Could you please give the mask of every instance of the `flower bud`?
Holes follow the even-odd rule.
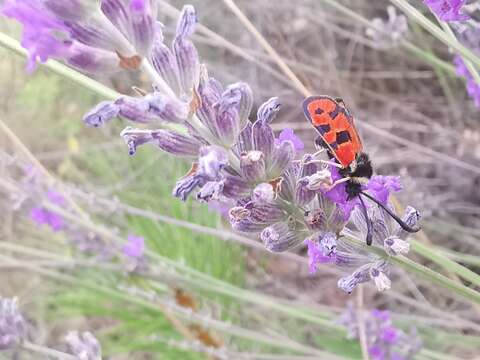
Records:
[[[144,123],[149,123],[159,121],[176,122],[176,123],[184,121],[188,115],[188,107],[183,103],[176,99],[171,98],[158,92],[155,92],[140,98],[125,96],[115,101],[115,103],[119,108],[119,115],[135,122]]]
[[[223,181],[209,181],[203,186],[197,194],[197,200],[208,202],[211,200],[218,200],[223,190],[224,185]]]
[[[177,32],[173,43],[173,47],[178,67],[180,84],[184,93],[189,94],[191,93],[193,87],[197,85],[199,77],[200,67],[199,59],[197,51],[195,47],[189,38],[194,32],[196,21],[196,16],[194,8],[190,5],[184,5],[177,27]]]
[[[251,233],[256,233],[260,232],[264,227],[265,229],[265,224],[260,223],[252,221],[250,217],[251,211],[241,206],[237,206],[230,209],[229,214],[229,220],[232,227],[235,231]]]
[[[344,277],[340,278],[337,283],[337,286],[344,291],[349,294],[353,291],[355,287],[361,283],[366,282],[370,280],[370,264],[366,264],[353,272],[351,275]]]
[[[289,166],[295,155],[295,151],[291,142],[284,142],[277,146],[271,155],[269,165],[267,170],[267,174],[268,178],[276,178],[282,175],[285,169]]]
[[[372,266],[370,270],[370,275],[372,279],[373,279],[378,291],[382,292],[391,288],[391,281],[388,277],[382,270],[382,266]]]
[[[265,164],[264,155],[261,151],[257,151],[253,150],[241,156],[240,163],[240,168],[244,177],[250,181],[260,181],[264,179],[266,174],[265,171]]]
[[[217,107],[215,106],[220,100],[222,92],[223,91],[221,85],[213,78],[209,78],[206,73],[201,80],[198,89],[198,94],[200,98],[200,106],[196,109],[196,114],[199,119],[204,125],[208,127],[211,132],[215,137],[219,136],[217,132],[216,126],[217,116]]]
[[[156,21],[157,11],[156,0],[130,0],[130,14],[131,32],[129,33],[129,37],[134,45],[137,53],[143,56],[148,56],[150,50],[158,29],[158,25]]]
[[[150,56],[153,65],[155,69],[159,74],[167,83],[176,94],[180,94],[179,74],[176,59],[169,47],[164,44],[162,39],[157,38],[154,42],[152,48]]]
[[[122,131],[121,136],[129,147],[130,151],[129,152],[132,156],[136,151],[137,146],[147,143],[151,143],[157,146],[162,150],[174,155],[181,156],[195,156],[197,155],[201,145],[197,140],[174,131],[161,129],[157,130],[150,130],[136,129],[128,127]]]
[[[257,113],[257,121],[267,125],[271,123],[274,119],[281,107],[281,105],[278,98],[276,97],[272,97],[261,105],[258,110]]]
[[[317,269],[318,264],[335,262],[337,245],[336,239],[336,235],[330,232],[323,234],[312,237],[305,240],[305,244],[307,245],[309,261],[309,265],[310,273],[315,273]]]
[[[227,197],[233,199],[239,199],[244,198],[249,195],[250,191],[250,187],[249,183],[240,177],[234,175],[224,174],[224,183],[223,194]]]
[[[200,154],[197,174],[198,174],[210,180],[214,180],[218,179],[220,175],[220,171],[228,164],[228,155],[225,149],[218,146],[213,145],[211,146],[204,146],[200,148]]]
[[[252,194],[252,200],[254,203],[261,204],[265,204],[273,202],[276,197],[274,190],[272,185],[268,183],[262,183],[258,185],[257,185],[253,191]]]
[[[85,45],[77,41],[73,41],[69,45],[63,56],[68,64],[85,73],[94,74],[99,74],[114,73],[122,70],[120,66],[118,57],[115,53],[91,46]],[[63,42],[67,45],[69,42]]]
[[[101,126],[107,122],[118,116],[119,112],[119,107],[114,102],[110,101],[103,101],[97,105],[91,110],[86,114],[84,115],[83,120],[88,126],[96,127]]]
[[[186,201],[187,197],[198,187],[201,186],[205,183],[205,179],[200,176],[193,174],[194,175],[189,175],[182,178],[178,180],[172,192],[172,196],[179,198],[183,201]]]
[[[250,113],[253,106],[253,94],[251,89],[249,85],[243,82],[239,82],[231,85],[227,87],[225,93],[230,93],[232,97],[238,97],[238,104],[237,111],[238,109],[239,130],[243,129],[248,122]]]
[[[240,132],[240,125],[238,109],[241,98],[241,93],[234,91],[226,90],[222,95],[219,101],[214,106],[217,114],[214,123],[214,133],[218,134],[219,141],[227,147],[231,147],[235,142]]]
[[[399,255],[401,254],[404,255],[408,253],[410,249],[410,244],[407,242],[395,236],[389,236],[391,237],[387,237],[384,241],[384,248],[387,253],[392,256]]]
[[[291,230],[287,222],[279,222],[267,227],[262,231],[260,236],[266,249],[272,252],[282,252],[292,248],[300,244],[302,239],[301,234],[297,231]]]
[[[306,185],[307,189],[315,191],[319,190],[324,191],[328,191],[333,184],[331,173],[328,169],[323,169],[311,175],[304,178],[308,181],[308,184]]]
[[[302,207],[306,205],[312,201],[315,196],[316,195],[314,191],[308,189],[307,187],[308,183],[308,179],[304,178],[298,181],[296,185],[295,197],[295,201],[298,206]]]

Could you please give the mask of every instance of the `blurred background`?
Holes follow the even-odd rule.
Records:
[[[181,202],[170,195],[175,182],[190,166],[151,147],[143,147],[132,158],[119,134],[127,122],[117,121],[100,129],[87,128],[81,121],[83,114],[104,98],[42,67],[30,76],[24,71],[26,59],[0,49],[0,119],[14,135],[0,131],[0,176],[11,184],[20,184],[23,178],[22,169],[32,163],[25,149],[48,171],[111,236],[144,236],[146,247],[157,254],[163,270],[149,278],[126,274],[112,262],[100,260],[91,248],[82,254],[65,235],[34,224],[6,186],[0,190],[0,296],[17,296],[31,325],[30,336],[41,343],[57,348],[63,333],[69,329],[89,330],[99,338],[108,359],[176,359],[219,358],[224,355],[205,348],[226,351],[226,358],[279,359],[361,358],[360,346],[334,322],[356,295],[346,295],[335,286],[340,272],[326,265],[315,275],[309,274],[304,248],[288,254],[270,254],[257,245],[255,240],[233,233],[217,211],[195,201]],[[374,17],[388,22],[387,1],[350,0],[336,1],[297,0],[259,1],[238,0],[234,1],[303,84],[314,93],[342,97],[354,116],[377,174],[401,176],[404,189],[397,197],[402,205],[413,205],[423,214],[423,232],[416,236],[418,240],[477,272],[480,267],[480,112],[466,92],[464,81],[455,75],[451,51],[413,22],[393,38],[367,30]],[[290,126],[301,137],[310,153],[316,135],[302,114],[301,103],[305,95],[222,0],[189,1],[196,7],[200,24],[193,39],[209,72],[223,83],[245,81],[253,88],[255,108],[271,96],[280,97],[283,107],[273,125],[277,131]],[[372,286],[363,286],[363,307],[389,309],[399,327],[407,329],[414,324],[426,350],[417,356],[427,359],[472,359],[480,355],[480,309],[414,276],[396,268],[391,291],[380,295]],[[131,85],[148,88],[148,80],[135,72],[96,79],[120,92],[132,94]],[[170,1],[160,7],[160,20],[165,24],[165,36],[171,39],[182,1]],[[20,33],[17,25],[2,18],[1,31],[18,39]],[[6,359],[37,359],[36,355],[21,352],[7,355]],[[66,281],[34,270],[39,268],[70,278]],[[438,266],[422,258],[423,265],[440,270]],[[423,13],[429,13],[419,0],[414,2]],[[124,297],[134,297],[142,301],[126,301]]]

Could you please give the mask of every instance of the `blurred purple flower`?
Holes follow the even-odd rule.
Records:
[[[47,193],[47,197],[49,201],[53,204],[61,207],[65,206],[65,199],[63,195],[53,190],[49,190]]]
[[[300,138],[294,134],[294,130],[290,128],[284,128],[286,129],[282,130],[278,137],[275,141],[275,145],[279,146],[282,142],[286,141],[290,141],[293,145],[294,148],[297,153],[303,150],[304,149],[304,145]]]
[[[473,99],[475,105],[480,109],[480,86],[475,80],[470,72],[467,68],[462,58],[457,55],[454,59],[454,63],[456,66],[456,70],[457,74],[465,79],[466,83],[467,92],[469,96]]]
[[[101,347],[98,341],[90,332],[86,332],[80,333],[77,331],[71,331],[65,336],[65,340],[67,347],[67,353],[73,355],[80,360],[101,360]]]
[[[304,241],[307,246],[307,252],[309,259],[309,270],[311,274],[316,273],[318,264],[334,263],[336,258],[336,238],[335,234],[331,233],[326,233],[326,234],[315,237],[308,238]]]
[[[30,218],[39,225],[46,225],[50,227],[54,231],[59,231],[63,229],[65,224],[63,218],[59,215],[53,212],[42,207],[33,207],[30,212]]]
[[[33,207],[30,211],[30,218],[39,225],[46,225],[50,227],[53,231],[59,231],[65,228],[64,218],[60,215],[43,207]],[[59,193],[53,190],[49,190],[46,194],[48,201],[53,204],[60,207],[65,207],[65,198]]]
[[[449,22],[450,21],[464,21],[470,19],[470,16],[467,14],[461,13],[462,8],[465,3],[465,0],[424,0],[424,3],[429,7],[431,11],[435,13],[441,20]]]
[[[133,235],[129,235],[128,238],[128,242],[122,247],[122,251],[125,256],[130,257],[136,259],[143,257],[145,249],[145,245],[143,237]]]
[[[0,351],[12,348],[19,344],[26,334],[26,324],[24,319],[17,306],[17,299],[3,298],[0,297]]]
[[[15,19],[23,24],[22,46],[29,51],[29,60],[27,70],[31,73],[36,67],[36,61],[46,62],[49,57],[64,57],[71,43],[59,39],[55,34],[68,34],[68,28],[57,18],[45,8],[42,1],[34,0],[8,0],[5,4],[2,11],[5,16]]]
[[[360,320],[364,323],[365,335],[369,354],[372,360],[405,360],[412,359],[416,353],[418,353],[422,346],[422,342],[417,335],[415,329],[411,329],[408,334],[393,325],[389,312],[375,309],[368,313],[364,311],[360,312],[349,302],[346,309],[338,320],[338,323],[346,327],[349,339],[359,339],[359,330],[358,325]]]

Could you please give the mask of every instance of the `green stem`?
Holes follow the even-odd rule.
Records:
[[[54,60],[49,60],[42,65],[55,73],[64,77],[80,85],[93,91],[106,99],[114,100],[122,96],[121,94],[98,82],[61,63]],[[15,53],[24,57],[28,57],[28,53],[26,49],[24,49],[18,41],[7,35],[0,32],[0,45],[14,52]]]
[[[435,37],[446,45],[450,47],[467,59],[476,65],[480,67],[480,58],[474,54],[471,50],[464,46],[454,37],[452,38],[450,35],[443,31],[414,7],[405,0],[389,0],[399,8],[417,23],[429,32]]]
[[[443,255],[438,252],[433,250],[421,243],[415,240],[411,240],[410,243],[414,252],[426,258],[439,265],[449,272],[456,274],[465,280],[470,282],[476,286],[480,287],[480,276],[474,272]]]
[[[480,304],[480,293],[464,285],[450,279],[441,274],[434,271],[403,256],[389,256],[383,249],[373,246],[368,246],[361,241],[348,237],[344,237],[344,240],[355,246],[363,249],[363,250],[371,252],[401,267],[426,279],[448,290],[452,291],[456,294],[476,303]],[[459,275],[462,274],[465,276],[472,276],[467,273],[471,271],[440,255],[433,253],[430,249],[421,246],[420,249],[425,250],[425,254],[431,256],[439,261],[441,256],[442,261],[446,260],[451,268],[456,270]],[[413,242],[413,247],[417,249],[417,243]]]
[[[420,59],[432,65],[440,67],[449,72],[455,75],[455,67],[452,65],[440,59],[434,55],[418,47],[412,43],[407,40],[401,42],[402,46]],[[321,0],[323,1],[352,19],[356,21],[366,27],[371,28],[377,31],[385,31],[381,28],[378,28],[372,25],[371,20],[365,18],[342,4],[336,0]]]
[[[20,348],[28,351],[44,356],[49,359],[54,358],[58,360],[74,360],[79,359],[72,355],[39,345],[26,341],[25,341],[20,344]]]

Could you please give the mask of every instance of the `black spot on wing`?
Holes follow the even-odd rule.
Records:
[[[316,128],[322,135],[329,132],[331,129],[330,125],[328,124],[322,124],[324,125],[320,125],[316,126]]]
[[[338,114],[343,110],[337,105],[333,111],[329,112],[330,117],[333,119],[335,119]]]
[[[345,143],[349,141],[351,141],[351,139],[350,135],[348,131],[341,131],[336,133],[336,143],[339,144]]]
[[[315,114],[321,115],[324,111],[323,109],[319,108],[318,107],[315,111]]]

